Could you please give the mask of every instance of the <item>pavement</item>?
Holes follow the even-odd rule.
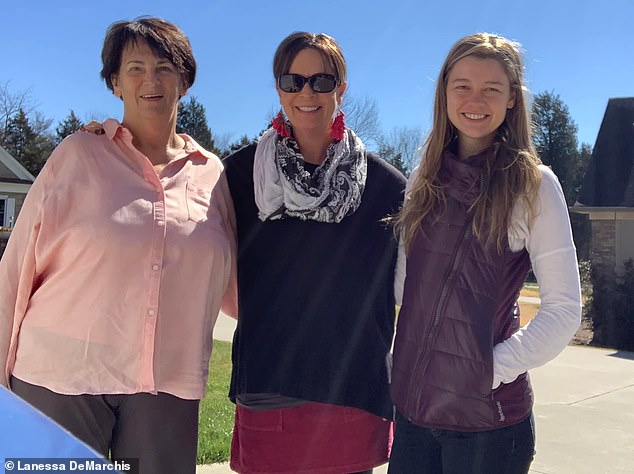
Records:
[[[530,375],[535,395],[534,411],[536,426],[536,455],[529,472],[535,474],[601,474],[634,473],[634,353],[581,346],[568,346],[558,357],[544,366],[530,371]],[[216,326],[214,335],[216,339],[231,340],[236,322],[221,314]],[[197,474],[222,474],[232,472],[227,463],[198,466]],[[387,473],[387,465],[374,469],[375,474]]]

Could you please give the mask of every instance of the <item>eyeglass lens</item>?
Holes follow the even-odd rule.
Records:
[[[330,74],[320,73],[307,78],[298,74],[287,74],[281,75],[278,82],[280,87],[284,92],[291,93],[296,93],[301,91],[307,81],[314,92],[321,93],[327,93],[332,91],[336,86],[337,81],[335,76]]]

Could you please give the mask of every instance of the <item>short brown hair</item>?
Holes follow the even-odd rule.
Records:
[[[104,41],[101,55],[102,63],[101,78],[105,81],[108,88],[114,92],[111,80],[112,75],[118,74],[124,49],[130,44],[134,44],[140,39],[144,39],[155,54],[170,61],[182,76],[187,88],[193,85],[196,74],[196,63],[189,40],[179,27],[162,19],[151,17],[143,17],[130,21],[126,20],[115,22],[108,27]]]
[[[341,49],[337,42],[331,37],[323,33],[318,34],[305,32],[295,32],[286,37],[280,44],[276,51],[273,62],[273,75],[277,79],[282,75],[288,73],[292,63],[299,52],[307,48],[312,48],[317,50],[321,55],[325,63],[331,67],[340,84],[346,82],[347,71],[346,62]]]

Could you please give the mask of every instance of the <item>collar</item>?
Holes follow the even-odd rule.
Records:
[[[460,160],[450,149],[443,152],[441,168],[439,174],[440,181],[444,186],[447,194],[465,204],[470,205],[476,200],[480,193],[481,181],[481,172],[487,150],[470,157],[465,160]]]
[[[110,140],[114,140],[117,135],[124,140],[131,143],[132,136],[129,130],[122,125],[118,120],[109,118],[103,122],[103,127],[106,135]],[[190,155],[195,154],[207,159],[215,159],[216,155],[200,146],[193,138],[186,134],[177,134],[185,140],[184,152]]]

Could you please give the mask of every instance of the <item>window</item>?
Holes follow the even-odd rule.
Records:
[[[14,222],[14,217],[15,199],[11,198],[7,196],[0,196],[0,227],[12,227]]]

